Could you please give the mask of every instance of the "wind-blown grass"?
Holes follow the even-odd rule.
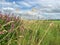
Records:
[[[11,17],[7,15],[4,15],[0,14],[0,45],[60,45],[60,21],[54,20],[56,21],[46,20],[23,20],[18,17],[17,18],[15,17]]]

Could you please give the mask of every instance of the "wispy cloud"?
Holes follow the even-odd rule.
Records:
[[[4,8],[3,6],[2,10],[16,10],[14,8],[8,7]]]
[[[22,5],[28,7],[32,7],[30,6],[32,5],[27,2],[21,1],[23,2],[18,2],[19,5]]]

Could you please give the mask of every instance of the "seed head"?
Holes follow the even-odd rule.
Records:
[[[51,26],[55,23],[51,22],[53,23],[50,23],[50,27]]]

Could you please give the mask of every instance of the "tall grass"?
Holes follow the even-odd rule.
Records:
[[[49,20],[51,21],[47,20],[23,20],[18,17],[5,15],[0,14],[0,45],[60,45],[60,21],[55,20],[57,21],[53,21]]]

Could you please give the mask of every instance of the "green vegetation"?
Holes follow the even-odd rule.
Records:
[[[7,16],[4,16],[0,15],[0,45],[60,45],[60,21],[59,20],[57,21],[58,20],[52,21],[54,20],[50,21],[52,20],[32,20],[28,21],[30,20],[25,20],[19,19],[19,16],[18,18],[14,17],[10,17],[6,15]]]

